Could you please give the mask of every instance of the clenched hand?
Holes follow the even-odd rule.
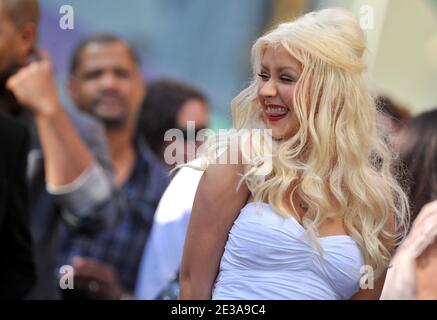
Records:
[[[7,88],[12,91],[19,103],[23,106],[31,110],[36,116],[39,115],[45,116],[53,114],[60,106],[57,87],[53,71],[53,67],[47,52],[41,51],[40,55],[41,60],[33,62],[22,68],[14,75],[9,78],[7,82]]]

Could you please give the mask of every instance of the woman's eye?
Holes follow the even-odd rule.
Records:
[[[267,74],[263,73],[259,73],[258,76],[263,80],[268,80],[269,76]]]
[[[295,82],[295,79],[291,77],[287,76],[282,76],[281,75],[280,80],[288,82]]]

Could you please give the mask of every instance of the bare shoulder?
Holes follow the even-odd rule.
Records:
[[[196,197],[196,201],[207,201],[212,206],[217,205],[222,208],[225,203],[230,206],[247,201],[249,194],[248,190],[244,183],[240,184],[244,168],[241,164],[212,164],[207,169],[203,175],[200,182]]]

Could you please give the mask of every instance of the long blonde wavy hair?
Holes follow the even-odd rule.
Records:
[[[369,89],[363,57],[366,47],[365,36],[358,23],[351,13],[343,9],[327,9],[307,14],[292,22],[284,23],[260,37],[252,47],[253,80],[232,102],[233,126],[236,130],[266,128],[262,118],[262,107],[257,96],[262,55],[268,47],[282,47],[301,63],[303,70],[296,84],[296,88],[291,104],[298,121],[298,127],[292,137],[282,141],[274,141],[271,175],[263,176],[254,173],[260,164],[258,151],[258,162],[248,166],[242,179],[249,189],[255,201],[267,201],[278,214],[289,218],[290,212],[283,203],[286,198],[294,209],[293,197],[297,195],[306,203],[307,211],[302,222],[311,240],[320,248],[317,228],[330,216],[342,216],[346,231],[361,247],[366,263],[383,272],[389,263],[392,247],[404,237],[408,221],[408,200],[392,173],[392,153],[378,135],[376,124],[376,108]],[[211,149],[219,149],[224,144],[216,141],[204,144],[203,154],[211,154]],[[390,221],[394,222],[395,228],[386,228]]]

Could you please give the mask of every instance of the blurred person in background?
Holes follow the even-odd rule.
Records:
[[[195,194],[202,172],[187,168],[181,168],[175,175],[160,201],[155,216],[150,238],[145,248],[140,268],[136,289],[136,299],[177,299],[179,292],[179,270],[184,242]],[[139,130],[150,143],[163,161],[167,160],[165,149],[178,141],[164,141],[165,132],[170,129],[176,128],[184,131],[184,139],[181,143],[185,152],[176,158],[179,164],[184,163],[190,160],[186,151],[190,128],[187,124],[188,120],[194,122],[193,138],[197,138],[196,149],[201,146],[202,137],[198,137],[202,129],[207,129],[209,116],[206,100],[203,93],[183,82],[164,78],[149,85],[148,95],[143,105]]]
[[[26,128],[22,125],[4,115],[0,111],[0,149],[2,153],[0,160],[0,282],[0,299],[23,299],[32,287],[36,279],[35,265],[30,230],[30,221],[26,180],[26,167],[29,142],[29,134]]]
[[[437,110],[432,110],[421,114],[408,120],[397,135],[395,141],[395,146],[399,152],[402,165],[405,166],[406,174],[404,185],[410,200],[412,227],[408,236],[405,241],[398,249],[388,273],[386,282],[382,296],[383,299],[437,299],[437,171]]]
[[[8,115],[16,112],[18,107],[12,94],[6,91],[6,82],[16,69],[18,64],[14,56],[17,52],[17,46],[9,47],[10,43],[14,37],[17,27],[11,20],[11,3],[0,1],[0,142],[0,149],[2,153],[0,160],[0,250],[2,258],[0,260],[0,299],[21,299],[27,294],[34,284],[36,279],[36,273],[30,229],[30,222],[28,192],[26,182],[27,157],[29,150],[29,133],[27,128]]]
[[[400,159],[406,170],[406,181],[408,184],[406,187],[410,200],[411,214],[411,219],[415,220],[418,213],[427,203],[437,199],[437,110],[432,110],[416,116],[407,121],[401,130],[397,135],[395,142],[396,148],[400,155]]]
[[[379,111],[377,120],[378,120],[380,126],[386,130],[388,135],[393,135],[402,128],[406,121],[408,121],[411,117],[411,113],[407,107],[401,105],[394,102],[394,100],[386,96],[378,96],[375,103],[378,110]]]
[[[178,298],[179,294],[179,272],[185,238],[197,188],[203,173],[204,172],[185,167],[181,167],[173,178],[160,201],[155,217],[154,222],[149,240],[144,251],[136,287],[136,298],[148,300],[153,299],[174,300]]]
[[[59,298],[55,264],[59,223],[63,221],[78,232],[90,233],[109,226],[116,220],[121,202],[111,175],[103,130],[99,124],[79,112],[66,113],[60,102],[51,62],[47,55],[36,49],[36,42],[39,20],[39,6],[37,0],[0,0],[0,106],[1,110],[15,117],[25,124],[30,132],[30,148],[27,175],[30,195],[31,227],[37,271],[37,282],[27,297],[37,299],[52,299]],[[27,199],[23,198],[23,206]]]
[[[177,278],[182,252],[182,248],[195,193],[201,174],[197,171],[187,168],[182,168],[174,177],[160,201],[155,214],[150,236],[144,249],[136,283],[136,291],[135,298],[142,299],[154,299],[159,298],[159,294],[171,288],[177,288]],[[146,140],[156,155],[165,163],[164,155],[166,147],[173,143],[184,145],[188,134],[187,121],[193,121],[195,126],[192,134],[196,134],[202,129],[206,128],[208,124],[208,110],[205,97],[200,91],[183,82],[170,79],[163,79],[154,82],[147,86],[147,95],[141,107],[141,113],[138,124],[137,139]],[[108,288],[107,292],[116,293],[106,295],[113,298],[129,297],[132,293],[120,284],[119,275],[114,270],[102,272],[104,267],[101,262],[94,261],[93,267],[100,276],[99,285]],[[170,129],[178,129],[182,131],[184,140],[168,142],[164,141],[165,132]],[[186,161],[186,151],[176,157],[181,161]],[[177,298],[177,293],[172,295],[172,298]]]
[[[110,34],[98,34],[84,40],[77,46],[72,55],[68,88],[71,98],[77,107],[103,123],[110,148],[112,166],[117,184],[126,196],[126,207],[114,227],[93,235],[82,235],[64,228],[61,248],[62,264],[72,264],[75,271],[75,290],[64,292],[67,298],[105,299],[117,299],[124,295],[133,295],[139,264],[153,221],[154,214],[159,201],[169,181],[167,169],[149,148],[143,137],[134,137],[141,105],[145,95],[145,84],[140,72],[139,60],[134,50],[125,40]]]
[[[138,129],[138,133],[142,135],[147,141],[153,151],[161,160],[171,168],[175,165],[167,163],[165,157],[165,150],[171,144],[178,143],[178,141],[164,141],[165,133],[170,129],[180,129],[183,133],[185,143],[189,137],[188,132],[188,121],[194,122],[194,138],[196,138],[200,130],[208,128],[209,121],[209,115],[207,101],[203,93],[197,89],[181,81],[170,79],[162,79],[152,83],[148,87],[148,93],[142,105]],[[184,154],[173,154],[179,164],[187,162],[189,156],[187,153],[187,144],[181,146],[185,152]],[[196,141],[196,150],[200,145],[199,141]],[[177,146],[168,152],[176,151]]]

